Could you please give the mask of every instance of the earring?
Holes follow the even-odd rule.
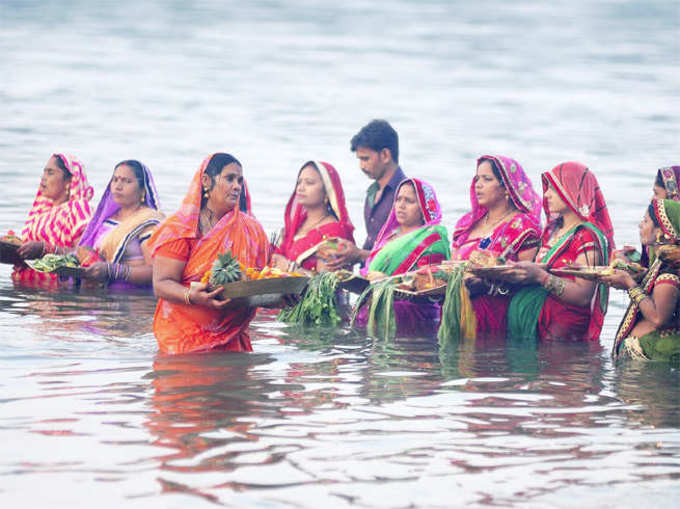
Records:
[[[663,232],[660,230],[658,230],[656,236],[656,243],[658,244],[662,243],[663,237]]]
[[[144,203],[145,201],[145,193],[142,193],[141,200],[140,198],[140,203]]]
[[[205,199],[208,199],[209,198],[209,194],[208,189],[207,187],[204,187],[204,195]]]

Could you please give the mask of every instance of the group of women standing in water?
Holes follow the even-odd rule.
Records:
[[[417,178],[403,178],[393,189],[392,205],[360,270],[368,279],[377,280],[451,260],[463,261],[485,256],[507,266],[492,278],[466,277],[465,288],[476,318],[476,337],[491,339],[518,338],[539,340],[598,340],[607,308],[608,286],[627,290],[632,300],[616,336],[613,355],[652,359],[677,359],[680,354],[679,315],[680,218],[679,167],[664,168],[658,172],[653,199],[639,228],[647,274],[639,284],[624,270],[594,280],[554,274],[550,270],[573,266],[600,266],[630,254],[628,249],[615,251],[612,223],[595,175],[583,163],[565,162],[542,175],[542,201],[520,164],[510,157],[486,155],[479,158],[470,188],[471,210],[456,222],[451,239],[442,223],[441,207],[433,186]],[[194,176],[178,211],[164,219],[150,170],[137,160],[125,160],[115,166],[113,175],[94,213],[89,203],[93,195],[82,164],[74,157],[55,153],[46,164],[38,193],[21,236],[20,256],[25,259],[72,252],[92,257],[83,280],[121,289],[152,285],[158,300],[153,327],[161,353],[174,353],[214,350],[251,351],[248,326],[257,311],[220,298],[220,290],[199,281],[220,253],[230,251],[243,265],[260,269],[266,266],[322,272],[339,265],[337,253],[354,249],[353,225],[347,211],[340,176],[331,163],[312,161],[303,164],[285,210],[283,231],[273,246],[252,212],[241,163],[230,154],[216,153],[205,159]],[[437,303],[394,302],[401,331],[424,332],[439,321],[441,310]],[[34,271],[26,265],[16,265],[12,277],[17,284],[57,288],[62,283],[55,276]],[[368,142],[361,148],[381,155],[388,148]],[[323,249],[329,238],[341,243],[338,252]],[[381,174],[379,192],[386,192],[389,174]],[[541,227],[541,207],[547,222]]]

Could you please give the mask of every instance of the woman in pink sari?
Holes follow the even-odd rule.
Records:
[[[73,249],[77,244],[91,218],[92,213],[89,202],[94,194],[93,188],[88,183],[83,164],[74,156],[63,154],[53,154],[45,166],[37,194],[25,225],[21,233],[23,243],[18,252],[23,259],[35,259],[49,253],[63,254]],[[54,274],[35,271],[24,265],[14,267],[12,279],[17,284],[54,289],[58,287],[58,277]]]
[[[476,257],[481,253],[502,261],[533,260],[540,242],[540,221],[541,201],[521,165],[513,159],[503,156],[484,155],[477,160],[477,171],[470,187],[470,197],[472,209],[459,220],[454,228],[451,259],[461,261]],[[506,333],[506,312],[509,301],[508,290],[501,285],[477,278],[467,278],[466,282],[472,298],[472,304],[477,320],[477,338],[504,338]]]
[[[273,265],[283,270],[287,270],[297,267],[316,272],[325,270],[325,262],[321,254],[328,257],[327,240],[344,239],[354,242],[352,233],[354,229],[347,212],[343,190],[339,175],[333,166],[325,162],[307,161],[299,171],[295,189],[288,202],[284,218],[284,227],[280,244],[276,247],[272,260]]]
[[[450,254],[447,229],[441,224],[442,218],[441,207],[433,187],[426,182],[415,178],[402,180],[396,190],[392,209],[385,224],[380,231],[362,272],[368,279],[377,280],[409,272],[425,266],[438,264],[448,259]],[[431,336],[436,333],[441,312],[439,304],[435,302],[413,302],[405,300],[395,300],[393,304],[395,317],[396,333],[400,336]],[[358,310],[355,322],[360,329],[369,325],[369,304],[364,304]]]
[[[559,277],[549,273],[551,269],[567,268],[571,266],[595,266],[607,264],[614,245],[613,230],[606,203],[595,176],[585,165],[577,162],[565,162],[542,174],[544,197],[544,209],[549,221],[542,235],[542,243],[535,262],[519,262],[506,273],[510,280],[529,285],[514,294],[508,309],[508,339],[517,341],[530,340],[548,340],[596,341],[599,337],[607,308],[608,296],[607,288],[602,284],[569,275]]]

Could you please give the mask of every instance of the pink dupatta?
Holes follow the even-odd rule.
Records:
[[[497,226],[489,237],[487,245],[483,247],[479,244],[484,239],[473,239],[469,238],[470,233],[479,220],[483,218],[488,211],[486,207],[479,205],[475,191],[475,179],[470,186],[470,198],[472,210],[464,215],[456,224],[454,228],[452,244],[452,259],[459,260],[466,260],[474,250],[478,249],[491,251],[496,257],[502,255],[507,259],[516,260],[518,252],[526,241],[532,238],[539,240],[541,229],[540,225],[541,199],[534,189],[531,182],[520,164],[513,159],[503,156],[484,155],[477,159],[477,167],[484,160],[492,160],[501,175],[502,182],[509,195],[511,201],[520,213]]]
[[[22,242],[41,241],[53,247],[74,247],[84,231],[91,217],[92,213],[89,202],[94,194],[93,188],[89,185],[83,163],[73,155],[61,154],[53,154],[54,157],[60,158],[71,175],[68,201],[56,206],[53,201],[45,197],[39,187],[37,194],[24,227],[21,232]],[[40,273],[26,267],[17,267],[14,271],[12,277],[15,282],[29,285],[36,284],[52,286],[57,283],[57,275]]]

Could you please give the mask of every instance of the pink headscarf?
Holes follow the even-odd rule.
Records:
[[[387,220],[378,234],[373,248],[364,265],[365,268],[369,267],[371,262],[380,249],[388,242],[396,229],[400,226],[396,216],[395,207],[396,201],[402,186],[409,183],[414,186],[419,206],[424,222],[422,227],[440,224],[442,219],[442,210],[433,187],[425,181],[415,178],[407,178],[400,182],[395,191],[393,205]]]
[[[72,247],[81,235],[90,220],[92,213],[89,203],[94,193],[93,189],[88,183],[83,164],[74,156],[63,154],[53,154],[54,157],[58,157],[64,164],[71,176],[68,201],[56,206],[52,200],[44,197],[40,188],[39,189],[25,225],[21,233],[23,241],[43,241],[53,246],[62,247]]]
[[[581,220],[594,224],[603,234],[607,238],[609,253],[613,252],[615,248],[613,227],[608,212],[606,202],[595,176],[584,164],[577,162],[566,162],[558,165],[548,172],[542,173],[542,179],[544,194],[550,184],[565,203]],[[542,204],[549,224],[557,218],[551,215],[545,197]]]
[[[531,182],[520,164],[513,159],[503,156],[484,155],[477,159],[477,168],[485,160],[492,160],[501,175],[502,182],[509,195],[512,202],[517,209],[526,214],[536,222],[536,229],[540,229],[541,199],[534,189]],[[453,237],[455,239],[472,229],[477,221],[487,213],[488,209],[479,205],[475,191],[475,178],[470,186],[470,198],[472,210],[464,215],[456,224],[454,228]]]

